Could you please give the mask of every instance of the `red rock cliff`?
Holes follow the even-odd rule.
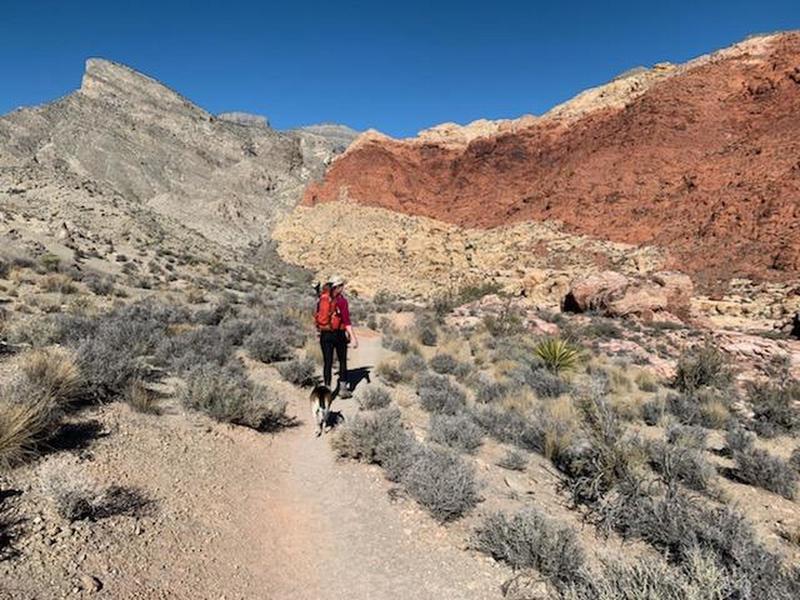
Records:
[[[667,76],[654,79],[624,102],[597,102],[583,111],[555,110],[539,119],[528,119],[523,126],[501,128],[459,144],[446,144],[432,135],[406,141],[367,135],[332,165],[323,181],[306,189],[305,204],[336,200],[344,191],[351,200],[403,212],[424,215],[466,226],[489,227],[524,220],[560,219],[573,231],[627,243],[652,243],[668,249],[675,267],[693,273],[699,280],[711,282],[739,276],[778,281],[798,278],[800,269],[800,33],[788,33],[749,41],[675,69]]]

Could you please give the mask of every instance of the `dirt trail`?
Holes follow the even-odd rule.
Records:
[[[273,474],[259,497],[252,498],[255,511],[238,513],[239,520],[231,524],[245,536],[256,539],[247,548],[249,565],[259,569],[269,591],[267,598],[326,598],[373,599],[407,597],[442,599],[498,598],[503,575],[500,569],[483,558],[464,551],[407,502],[393,505],[387,492],[388,485],[377,469],[336,461],[326,438],[314,439],[311,425],[306,424],[276,437],[267,452],[260,447],[247,449],[264,454],[265,470]],[[379,337],[361,332],[361,348],[351,352],[351,368],[377,365],[383,353]],[[333,407],[350,419],[357,409],[354,400],[340,400]],[[307,422],[306,403],[301,400],[292,403],[292,411]]]

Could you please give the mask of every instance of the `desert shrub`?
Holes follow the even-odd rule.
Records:
[[[61,263],[61,259],[56,255],[51,253],[47,253],[39,257],[39,263],[42,268],[45,272],[57,272],[59,269]]]
[[[210,362],[196,366],[186,374],[186,387],[181,390],[180,398],[187,407],[205,412],[215,420],[249,427],[259,431],[273,431],[289,425],[291,421],[285,413],[286,402],[279,399],[273,391],[263,386],[253,384],[241,369],[229,365],[221,366]]]
[[[413,380],[417,376],[428,371],[428,367],[426,361],[419,354],[409,354],[400,360],[399,365],[400,370],[404,373],[404,380],[409,381]]]
[[[526,469],[528,462],[527,457],[522,452],[512,449],[507,451],[505,455],[498,460],[496,464],[502,468],[510,470],[523,471]]]
[[[568,527],[551,519],[532,507],[526,507],[512,515],[497,513],[487,516],[475,530],[471,539],[471,546],[477,550],[491,556],[496,560],[505,562],[516,569],[534,568],[540,573],[555,583],[563,585],[580,579],[585,572],[586,564],[585,554],[574,531]]]
[[[432,327],[427,327],[420,330],[418,336],[419,341],[422,345],[427,346],[435,346],[438,342],[438,334],[436,329]]]
[[[59,515],[70,522],[91,517],[95,508],[100,502],[103,493],[96,482],[91,479],[83,468],[68,457],[55,457],[42,464],[39,470],[39,482],[44,495],[50,499]]]
[[[385,335],[381,341],[383,347],[404,355],[411,354],[419,354],[419,349],[409,340],[403,337],[398,337],[390,335]]]
[[[755,434],[745,429],[739,425],[735,424],[730,426],[726,432],[725,438],[727,453],[731,456],[736,452],[743,452],[751,450],[754,446],[756,438]]]
[[[357,400],[359,405],[362,410],[372,410],[386,408],[390,404],[392,399],[389,391],[383,387],[368,387],[358,395]]]
[[[393,385],[411,381],[414,375],[413,372],[406,370],[402,370],[397,360],[384,360],[377,366],[376,373],[387,383]]]
[[[149,360],[163,341],[166,329],[174,323],[184,321],[188,315],[182,309],[150,302],[143,302],[126,306],[101,317],[91,319],[76,315],[62,318],[59,322],[58,339],[76,350],[78,365],[85,382],[84,388],[85,394],[98,400],[105,400],[122,393],[130,381],[137,377],[148,379],[156,375]]]
[[[211,362],[220,365],[224,365],[230,361],[234,353],[234,344],[228,331],[217,327],[200,327],[182,330],[176,334],[166,335],[155,352],[157,363],[167,365],[176,373],[181,374],[199,364]]]
[[[798,447],[793,450],[791,455],[789,461],[790,466],[796,470],[800,474],[800,447]]]
[[[45,347],[47,348],[36,349],[23,355],[20,362],[20,370],[25,377],[33,386],[41,391],[40,395],[51,398],[58,403],[68,402],[77,398],[81,391],[83,384],[82,376],[72,353],[63,348],[57,347]]]
[[[11,269],[11,265],[4,259],[0,259],[0,279],[7,279],[10,273]]]
[[[710,557],[721,570],[731,575],[736,587],[726,598],[742,597],[780,599],[793,598],[800,589],[800,578],[797,571],[786,569],[778,556],[766,550],[757,540],[751,526],[741,515],[727,508],[708,508],[675,486],[668,486],[655,494],[652,485],[644,486],[640,480],[628,479],[618,488],[618,492],[601,510],[601,524],[615,528],[623,537],[642,539],[666,554],[670,561],[683,565],[691,565],[698,549]]]
[[[392,479],[396,480],[403,472],[417,443],[409,432],[403,427],[400,412],[397,408],[385,408],[374,411],[358,413],[337,431],[330,443],[339,457],[355,459],[363,462],[378,464],[389,470],[395,469]]]
[[[557,373],[545,369],[539,368],[537,369],[531,369],[526,376],[526,383],[536,394],[539,398],[555,398],[571,390],[568,383],[561,378]]]
[[[616,411],[604,396],[595,394],[579,398],[577,404],[580,413],[582,436],[556,457],[554,462],[559,469],[571,478],[570,487],[574,501],[582,503],[595,503],[621,481],[629,477],[643,459],[642,453],[637,443],[624,437],[624,427]]]
[[[574,368],[580,355],[580,349],[563,340],[554,338],[550,338],[540,342],[535,346],[534,351],[536,355],[542,362],[545,367],[552,372],[557,374],[563,371],[570,370]]]
[[[772,437],[781,433],[787,433],[791,434],[800,431],[800,411],[794,404],[800,400],[800,381],[790,380],[785,382],[775,383],[751,383],[748,387],[748,399],[754,414],[754,428],[761,436]]]
[[[652,374],[647,371],[639,371],[635,377],[635,382],[639,390],[644,392],[653,393],[658,390],[658,383]]]
[[[520,310],[507,303],[498,314],[490,314],[485,316],[483,320],[484,327],[492,336],[499,337],[506,337],[516,335],[525,332],[525,323]]]
[[[544,435],[541,428],[532,420],[514,410],[506,410],[493,406],[488,406],[480,408],[473,412],[473,418],[489,435],[501,442],[512,444],[522,449],[539,452],[544,452]]]
[[[647,425],[654,426],[658,424],[666,413],[666,406],[663,398],[655,398],[642,404],[642,418]]]
[[[676,434],[672,435],[674,430],[669,430],[666,441],[654,440],[649,442],[646,446],[649,462],[655,471],[661,474],[666,481],[679,481],[691,489],[703,492],[708,492],[716,476],[716,468],[706,461],[701,447],[697,446],[687,434]]]
[[[306,387],[312,386],[317,381],[316,372],[316,365],[313,360],[307,358],[302,359],[297,359],[279,364],[277,368],[279,372],[285,380],[295,385]]]
[[[501,400],[506,397],[509,391],[508,386],[504,383],[493,380],[488,380],[483,378],[479,378],[475,386],[475,397],[476,401],[482,404],[490,404]]]
[[[445,522],[457,519],[476,506],[479,500],[478,487],[473,469],[458,456],[450,451],[443,449],[420,446],[414,453],[412,461],[401,477],[402,484],[407,493],[428,511],[438,521]]]
[[[461,389],[452,384],[446,376],[427,373],[419,377],[417,388],[417,393],[420,399],[421,406],[428,412],[453,415],[463,410],[466,403],[466,395]]]
[[[262,321],[257,324],[252,333],[245,339],[244,344],[251,357],[265,363],[270,363],[280,361],[289,357],[291,353],[291,349],[284,336],[284,332],[270,322],[266,321]]]
[[[689,392],[669,394],[666,399],[666,406],[669,412],[677,418],[679,422],[688,425],[699,425],[705,427],[718,429],[726,427],[731,418],[725,393],[714,388],[706,387]]]
[[[439,294],[433,299],[432,306],[435,313],[440,318],[451,312],[454,308],[480,299],[490,294],[495,294],[501,291],[501,286],[494,282],[480,282],[482,283],[467,284],[456,289],[451,289]]]
[[[131,408],[137,412],[148,414],[157,415],[161,414],[161,409],[159,405],[159,397],[153,390],[149,389],[144,381],[140,379],[133,379],[128,385],[124,394],[124,400]]]
[[[21,462],[26,458],[35,454],[38,446],[52,431],[54,427],[56,410],[54,404],[50,398],[17,398],[18,387],[13,384],[6,384],[0,395],[0,470],[9,468]]]
[[[733,382],[733,373],[728,359],[723,353],[708,343],[701,346],[696,346],[685,351],[679,358],[673,384],[679,391],[690,394],[703,387],[709,387],[724,390],[729,389]]]
[[[122,514],[135,516],[145,514],[153,505],[152,500],[140,490],[118,486],[102,487],[90,477],[84,468],[68,456],[53,457],[39,467],[39,485],[44,495],[49,498],[57,512],[61,517],[71,522],[84,519],[99,519]]]
[[[744,450],[734,451],[733,456],[736,463],[736,469],[735,476],[742,482],[771,491],[789,499],[794,499],[797,489],[798,474],[788,462],[761,449],[755,448],[750,448]]]
[[[440,353],[433,356],[429,361],[430,368],[435,372],[441,374],[451,374],[455,372],[459,365],[459,361],[451,355],[446,353]]]
[[[450,447],[455,450],[470,453],[475,453],[482,443],[483,431],[468,415],[462,413],[457,415],[445,415],[435,414],[431,416],[428,440]]]
[[[78,289],[72,279],[60,273],[49,273],[41,280],[40,285],[44,291],[53,293],[72,294],[77,293]]]
[[[675,568],[659,557],[638,558],[630,560],[603,561],[601,569],[562,591],[561,600],[720,600],[737,597],[734,593],[731,576],[715,563],[713,559],[697,550],[692,559],[680,568]]]

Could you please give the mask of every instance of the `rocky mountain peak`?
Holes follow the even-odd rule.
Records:
[[[87,97],[117,104],[124,104],[141,107],[156,105],[163,109],[183,112],[187,111],[204,118],[209,118],[211,115],[155,79],[119,63],[100,58],[91,58],[86,61],[86,65],[79,93]]]

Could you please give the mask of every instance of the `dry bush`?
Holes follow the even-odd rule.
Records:
[[[649,371],[641,370],[635,376],[634,380],[639,390],[644,392],[653,393],[658,390],[658,383],[653,375]]]
[[[359,413],[340,428],[331,440],[331,445],[339,457],[355,459],[363,462],[378,464],[385,467],[392,464],[397,464],[413,451],[416,442],[411,434],[403,427],[400,412],[397,408],[384,408],[379,410]]]
[[[789,461],[790,466],[796,470],[800,474],[800,446],[793,450],[791,455]]]
[[[510,516],[503,513],[496,513],[488,516],[475,530],[471,539],[471,546],[477,550],[491,556],[496,560],[505,562],[516,569],[533,568],[558,586],[563,586],[583,579],[586,571],[586,561],[584,552],[574,531],[570,528],[551,519],[532,507],[527,507]]]
[[[265,363],[270,363],[280,361],[289,357],[291,353],[291,348],[287,342],[283,331],[269,322],[261,322],[255,328],[245,341],[245,345],[251,357]]]
[[[95,481],[91,479],[85,469],[68,456],[53,457],[41,465],[39,469],[39,482],[44,495],[50,499],[59,515],[70,522],[78,520],[90,518],[102,497],[102,491]]]
[[[48,347],[34,350],[21,356],[20,363],[21,371],[31,384],[41,390],[41,395],[49,397],[59,403],[68,402],[76,399],[82,390],[83,379],[73,353],[64,348],[56,347]]]
[[[369,387],[358,394],[357,399],[359,406],[362,410],[372,410],[385,408],[391,404],[392,398],[390,393],[385,387]]]
[[[774,492],[788,499],[794,499],[797,492],[798,474],[788,462],[761,449],[751,447],[746,449],[733,452],[733,457],[736,463],[735,477],[742,482]]]
[[[134,516],[145,514],[151,509],[154,503],[142,490],[117,486],[103,487],[90,477],[85,468],[71,456],[57,456],[46,461],[38,469],[39,484],[43,493],[52,503],[57,513],[63,518],[71,522],[84,519],[96,520],[122,514]]]
[[[783,433],[792,434],[800,432],[800,411],[795,404],[800,401],[800,382],[790,379],[785,381],[762,383],[749,383],[748,388],[748,400],[754,413],[754,428],[761,436],[770,437]]]
[[[497,381],[480,374],[474,381],[473,386],[475,390],[475,398],[478,403],[487,404],[498,402],[505,398],[509,392],[509,387],[506,383]]]
[[[159,397],[153,390],[149,389],[144,381],[140,379],[133,379],[126,389],[124,395],[124,399],[127,404],[137,412],[147,414],[158,415],[162,413],[159,403]]]
[[[673,428],[668,431],[667,440],[652,440],[645,445],[651,467],[663,476],[666,481],[679,481],[693,490],[704,492],[710,492],[716,479],[716,468],[706,460],[704,454],[704,439],[698,442],[697,431],[682,431],[688,428]]]
[[[376,369],[376,373],[388,384],[393,385],[410,382],[413,378],[414,375],[411,371],[401,370],[399,361],[392,359],[381,361]]]
[[[704,387],[709,387],[727,391],[733,383],[733,372],[728,358],[720,351],[709,343],[702,346],[696,346],[685,351],[679,358],[673,384],[679,391],[690,394]]]
[[[277,369],[283,378],[290,383],[303,387],[309,387],[315,384],[317,380],[315,363],[311,359],[306,358],[302,359],[295,359],[278,365]]]
[[[451,383],[448,377],[434,374],[424,374],[419,378],[417,386],[417,393],[420,399],[421,406],[428,412],[454,415],[464,410],[466,403],[466,395],[460,388]]]
[[[207,363],[198,366],[188,372],[186,378],[187,384],[180,394],[182,401],[187,407],[204,412],[217,421],[249,427],[258,431],[273,431],[290,425],[291,421],[286,414],[286,402],[278,398],[275,392],[263,386],[253,384],[241,370],[231,365],[222,366],[212,363]]]
[[[507,451],[505,455],[498,460],[496,464],[502,468],[509,469],[507,470],[523,471],[527,468],[528,460],[526,456],[521,452],[517,450],[512,449]]]
[[[55,406],[51,399],[37,399],[20,402],[10,400],[10,389],[6,387],[0,395],[0,470],[7,469],[19,463],[36,452],[37,445],[51,432],[54,425],[54,418]]]
[[[689,569],[700,551],[731,583],[732,589],[721,598],[756,598],[788,600],[795,597],[800,590],[800,571],[785,567],[779,557],[767,550],[757,539],[749,523],[739,514],[725,507],[711,509],[675,486],[660,487],[629,477],[598,510],[601,525],[615,529],[625,538],[641,539],[663,553],[673,563]]]
[[[446,522],[459,518],[476,506],[479,501],[478,486],[473,468],[452,452],[444,449],[420,446],[413,454],[413,459],[400,478],[405,491],[429,512],[437,521]]]
[[[668,395],[666,401],[666,408],[682,423],[688,425],[698,425],[714,429],[722,429],[728,426],[731,418],[728,406],[729,402],[727,393],[711,387],[705,387],[688,392]]]
[[[457,370],[460,364],[458,360],[452,355],[445,353],[438,353],[432,357],[428,362],[431,370],[439,374],[452,374]]]
[[[44,291],[54,293],[73,294],[78,292],[78,288],[75,284],[72,279],[65,275],[58,273],[49,273],[40,280],[40,286]]]
[[[482,443],[483,433],[482,429],[476,425],[471,417],[463,413],[456,415],[449,415],[435,414],[431,417],[428,436],[429,440],[449,447],[458,451],[470,453],[475,453]]]
[[[577,405],[581,415],[581,435],[567,448],[554,458],[555,465],[572,479],[569,484],[574,501],[580,503],[595,503],[617,485],[639,469],[644,462],[644,453],[636,442],[624,436],[624,427],[616,412],[603,395],[592,393],[578,399]]]

